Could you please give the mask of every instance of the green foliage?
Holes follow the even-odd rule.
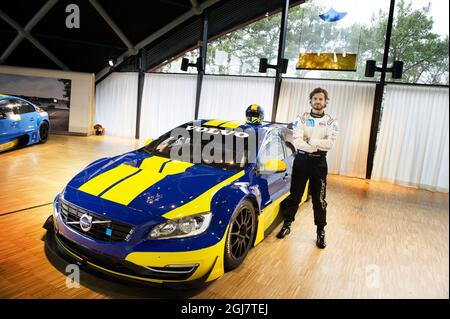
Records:
[[[433,20],[430,16],[430,7],[429,5],[419,10],[412,9],[411,3],[407,3],[403,0],[401,0],[397,5],[394,17],[388,66],[395,60],[400,60],[404,62],[404,67],[403,78],[395,81],[415,83],[440,84],[449,84],[448,79],[449,60],[448,57],[449,48],[448,35],[444,38],[432,32]],[[387,13],[381,11],[375,16],[373,16],[370,27],[364,28],[363,33],[364,42],[363,51],[367,56],[378,61],[380,65],[383,58],[383,52],[382,48],[377,48],[375,43],[384,43],[386,24],[387,26]]]

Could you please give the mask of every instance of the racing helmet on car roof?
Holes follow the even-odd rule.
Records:
[[[256,104],[251,104],[246,110],[246,123],[249,124],[261,124],[261,123],[264,118],[264,111],[262,107]]]

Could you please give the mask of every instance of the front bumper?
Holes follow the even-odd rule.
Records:
[[[195,287],[218,278],[224,273],[223,258],[225,240],[225,236],[220,242],[210,247],[198,250],[179,252],[133,252],[127,255],[125,259],[118,258],[92,249],[75,242],[66,237],[59,231],[54,217],[50,216],[44,226],[50,233],[58,251],[73,260],[79,265],[85,267],[123,279],[148,283],[158,284],[176,287],[178,283],[186,283],[190,287]]]

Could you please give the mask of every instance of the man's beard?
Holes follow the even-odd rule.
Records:
[[[325,109],[325,105],[315,106],[317,105],[312,105],[312,108],[317,111],[321,111]]]

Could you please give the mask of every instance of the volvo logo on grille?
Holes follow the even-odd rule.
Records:
[[[92,225],[92,216],[86,215],[88,214],[83,214],[80,218],[79,224],[81,228],[83,231],[87,232],[91,229]]]
[[[71,222],[67,221],[66,224],[70,225],[74,224],[78,224],[83,231],[85,232],[89,232],[89,231],[95,223],[96,224],[108,224],[113,222],[110,220],[93,220],[93,217],[87,214],[83,214],[80,218],[79,221],[73,221]]]

